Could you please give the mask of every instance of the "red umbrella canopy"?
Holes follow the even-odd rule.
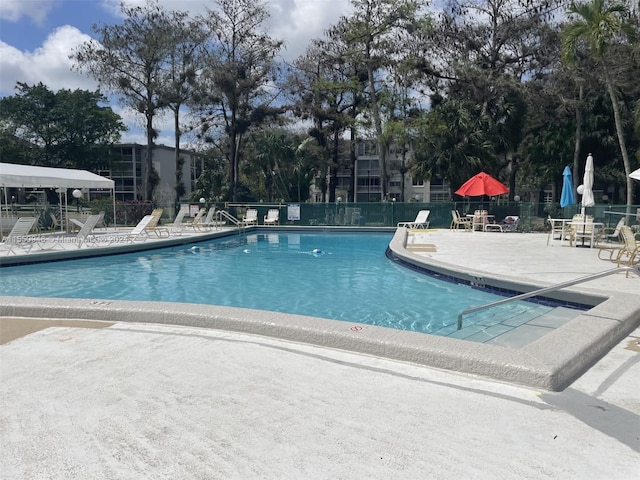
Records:
[[[472,177],[463,184],[455,193],[461,196],[483,196],[481,195],[494,196],[501,195],[509,192],[509,188],[485,172],[480,172],[480,173]]]

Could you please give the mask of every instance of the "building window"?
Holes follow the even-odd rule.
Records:
[[[425,186],[424,185],[424,179],[412,178],[412,186],[419,187]]]
[[[376,144],[373,142],[360,142],[357,146],[357,156],[377,156],[377,151]]]

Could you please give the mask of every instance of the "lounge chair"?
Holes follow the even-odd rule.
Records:
[[[614,260],[614,256],[618,254],[620,250],[625,248],[625,245],[622,241],[622,237],[621,230],[625,223],[626,222],[623,216],[618,222],[615,228],[611,228],[611,227],[603,229],[595,238],[595,246],[598,250],[598,257],[601,259],[607,259],[602,257],[603,253],[608,252],[609,256],[608,260]]]
[[[70,223],[77,227],[77,228],[79,232],[82,228],[85,222],[88,220],[89,216],[87,216],[82,222],[79,218],[70,217],[68,218],[69,222]],[[96,224],[94,228],[98,226],[96,225],[102,224],[102,226],[106,228],[106,224],[104,222],[105,211],[101,211],[96,215],[99,217]]]
[[[405,227],[403,228],[418,229],[426,229],[429,227],[429,223],[428,218],[430,214],[430,210],[420,210],[416,216],[415,221],[403,222],[399,222],[397,225],[398,228]]]
[[[625,225],[626,226],[621,227],[621,235],[625,246],[619,252],[616,260],[618,268],[622,265],[632,266],[640,264],[640,242],[635,237],[633,232],[630,227]],[[628,271],[627,276],[628,278]]]
[[[205,213],[208,211],[204,208],[200,208],[198,212],[191,223],[187,223],[186,226],[189,227],[193,228],[195,230],[199,230],[201,226],[205,216]]]
[[[258,223],[258,213],[257,209],[247,209],[241,221],[241,222],[243,226],[253,225],[257,225]]]
[[[129,241],[134,241],[139,240],[146,241],[149,237],[149,233],[148,226],[153,223],[155,218],[153,214],[151,214],[143,217],[138,223],[131,231],[126,234],[124,238]]]
[[[75,238],[77,248],[81,248],[93,234],[93,231],[96,225],[101,221],[103,217],[99,214],[95,215],[90,215],[84,223]]]
[[[266,225],[279,225],[279,210],[277,209],[269,209],[266,216],[264,216],[263,224]]]
[[[163,210],[162,208],[157,208],[152,211],[151,215],[152,219],[147,223],[146,227],[146,231],[154,234],[159,238],[165,238],[170,236],[170,232],[169,229],[159,226],[159,222],[162,216]]]
[[[204,216],[198,220],[195,219],[192,225],[195,231],[203,232],[210,231],[217,223],[214,218],[216,211],[216,207],[212,205],[207,212],[206,216]]]
[[[457,210],[451,210],[452,217],[452,221],[449,229],[458,229],[462,227],[466,230],[472,230],[472,219],[467,217],[462,217]]]
[[[189,207],[184,204],[179,210],[173,222],[170,227],[170,233],[179,233],[183,230],[186,225],[183,222],[185,217],[189,212]]]
[[[606,242],[617,242],[621,241],[621,229],[626,223],[625,217],[621,217],[614,228],[609,227],[603,229],[596,239],[596,242],[604,240]]]
[[[8,235],[4,239],[2,246],[8,249],[8,253],[17,253],[13,251],[16,247],[24,249],[28,253],[35,243],[28,241],[28,237],[29,233],[36,223],[38,218],[34,217],[19,217]]]

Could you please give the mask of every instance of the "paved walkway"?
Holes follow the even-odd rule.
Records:
[[[547,392],[360,354],[251,335],[171,325],[112,323],[89,329],[82,324],[56,321],[46,330],[32,324],[5,342],[6,327],[17,323],[5,317],[0,324],[0,473],[2,479],[83,479],[192,478],[223,479],[460,479],[636,479],[640,468],[640,327],[563,392]],[[448,232],[427,232],[421,241],[435,245],[435,252],[420,253],[470,270],[501,269],[503,275],[543,282],[591,273],[593,252],[561,246],[546,247],[539,235]],[[637,295],[640,279],[616,274],[590,288],[594,291],[610,289]],[[503,246],[489,251],[496,242],[513,242],[515,255]]]

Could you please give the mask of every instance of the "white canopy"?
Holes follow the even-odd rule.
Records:
[[[634,171],[628,176],[636,180],[640,180],[640,169],[638,169]]]
[[[77,170],[60,168],[42,167],[35,166],[0,163],[0,187],[33,188],[45,187],[68,188],[95,188],[114,189],[114,181],[85,170]]]
[[[33,166],[4,163],[0,163],[0,188],[4,188],[4,199],[0,197],[0,240],[2,236],[2,206],[3,200],[8,214],[7,188],[52,188],[61,189],[64,194],[64,211],[68,211],[66,189],[107,189],[112,190],[114,219],[115,219],[115,181],[84,170]],[[60,211],[63,212],[61,195],[60,202]],[[63,226],[61,222],[60,227],[62,232]]]

